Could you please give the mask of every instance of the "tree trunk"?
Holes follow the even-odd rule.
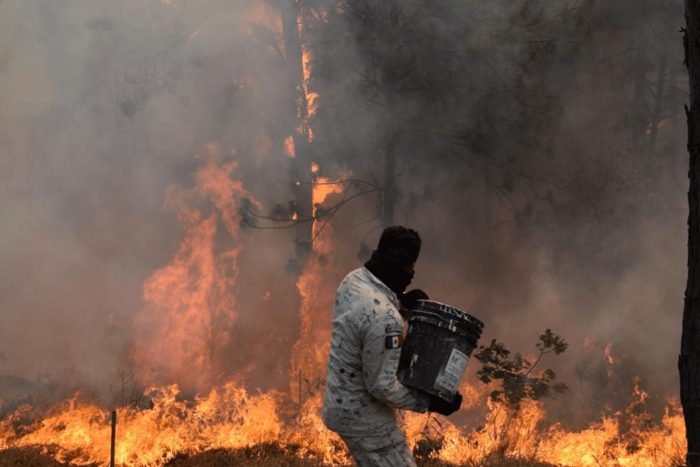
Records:
[[[645,99],[647,83],[645,73],[647,67],[646,60],[644,53],[644,36],[641,28],[639,28],[637,34],[636,41],[638,49],[634,61],[635,65],[634,80],[634,88],[632,118],[632,124],[633,134],[635,142],[642,142],[645,136],[646,124]]]
[[[686,63],[689,72],[690,106],[686,109],[688,124],[689,175],[690,183],[688,196],[689,210],[688,224],[689,228],[688,239],[688,276],[682,325],[681,350],[678,363],[680,380],[680,393],[685,421],[688,446],[686,461],[689,467],[700,466],[700,185],[700,165],[698,161],[700,154],[700,3],[694,0],[685,0],[686,30],[684,40],[686,48]]]
[[[290,106],[292,133],[295,155],[291,163],[291,171],[290,175],[294,194],[297,218],[300,222],[295,230],[296,255],[298,259],[305,257],[311,250],[313,222],[311,220],[313,216],[312,185],[313,177],[309,152],[309,138],[306,123],[308,112],[306,98],[303,85],[304,75],[303,76],[302,51],[299,35],[298,16],[298,9],[296,0],[284,0],[281,4],[281,14],[288,78],[288,87],[291,104]]]
[[[667,59],[668,55],[666,47],[658,59],[660,60],[655,95],[655,101],[653,113],[651,117],[651,126],[647,150],[647,160],[650,164],[656,156],[656,146],[658,131],[658,126],[661,121],[663,106],[663,101],[665,97],[665,92],[667,68]]]
[[[385,151],[385,168],[382,207],[382,223],[384,228],[391,227],[394,223],[394,206],[396,202],[396,135],[392,134],[386,144]]]

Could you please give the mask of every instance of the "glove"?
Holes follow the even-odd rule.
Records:
[[[431,395],[431,402],[428,410],[431,412],[437,413],[445,416],[449,416],[460,409],[463,397],[458,391],[454,397],[453,402],[449,402],[437,396]]]
[[[428,300],[429,298],[427,294],[423,290],[419,289],[414,289],[410,291],[405,293],[404,293],[400,299],[400,306],[399,310],[404,319],[405,320],[409,320],[413,313],[413,310],[417,305],[418,300]]]
[[[419,289],[413,289],[403,294],[400,300],[401,305],[406,309],[411,310],[415,308],[417,304],[418,300],[428,300],[429,298],[427,294],[423,290]]]

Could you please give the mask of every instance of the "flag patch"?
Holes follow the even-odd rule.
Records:
[[[399,336],[386,336],[386,346],[385,344],[386,349],[396,349],[401,347],[403,340],[403,336],[401,335],[397,335]]]

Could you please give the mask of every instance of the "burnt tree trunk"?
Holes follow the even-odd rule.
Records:
[[[681,350],[678,363],[680,380],[680,393],[686,428],[688,447],[686,462],[689,467],[700,466],[700,185],[700,165],[697,161],[700,157],[700,3],[695,0],[685,0],[686,30],[684,40],[686,56],[685,62],[689,71],[690,105],[686,108],[688,127],[689,175],[690,182],[688,197],[689,208],[688,227],[688,276],[682,325]]]
[[[654,109],[651,118],[651,126],[647,150],[647,158],[648,162],[652,162],[656,155],[656,145],[659,125],[662,119],[663,104],[665,97],[666,99],[665,93],[667,69],[667,61],[668,51],[664,50],[659,58],[660,62],[659,67],[655,93]]]
[[[303,58],[299,34],[298,13],[298,6],[296,0],[283,0],[281,4],[281,15],[287,70],[288,86],[291,103],[290,110],[292,115],[290,119],[293,123],[292,133],[295,155],[291,163],[291,171],[292,186],[298,223],[295,232],[296,255],[298,259],[302,259],[311,251],[313,222],[313,212],[312,189],[313,175],[311,171],[311,161],[309,151],[309,135],[307,125],[308,110],[304,88]]]
[[[647,60],[645,55],[644,42],[644,38],[641,27],[637,33],[636,41],[638,49],[634,59],[634,88],[632,118],[632,127],[635,142],[643,141],[645,135],[646,123],[645,98],[647,83],[645,74],[647,67]]]

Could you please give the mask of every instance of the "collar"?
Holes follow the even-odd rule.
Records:
[[[382,292],[383,292],[395,307],[399,310],[399,301],[396,294],[387,286],[380,280],[370,272],[367,268],[363,267],[361,270],[370,283],[378,288]]]

